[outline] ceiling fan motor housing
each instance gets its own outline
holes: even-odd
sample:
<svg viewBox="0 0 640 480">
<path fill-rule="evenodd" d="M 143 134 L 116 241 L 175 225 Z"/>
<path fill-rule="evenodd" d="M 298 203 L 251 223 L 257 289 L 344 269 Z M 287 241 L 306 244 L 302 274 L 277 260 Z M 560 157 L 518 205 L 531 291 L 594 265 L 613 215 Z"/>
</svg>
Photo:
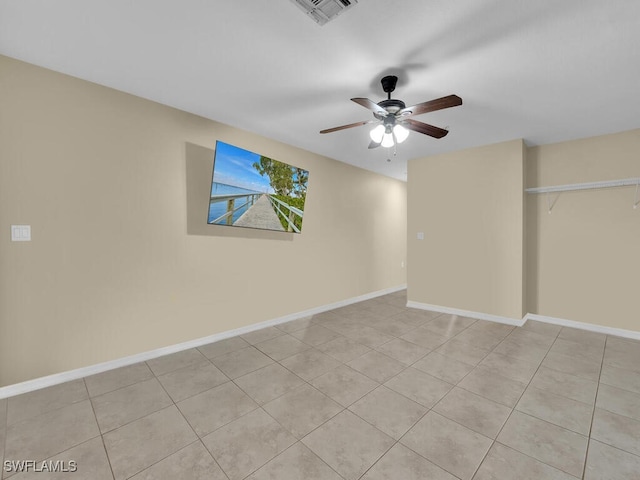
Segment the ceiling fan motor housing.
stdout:
<svg viewBox="0 0 640 480">
<path fill-rule="evenodd" d="M 381 79 L 382 88 L 383 87 L 384 92 L 389 94 L 395 90 L 398 79 L 398 77 L 396 76 L 386 76 Z"/>
</svg>

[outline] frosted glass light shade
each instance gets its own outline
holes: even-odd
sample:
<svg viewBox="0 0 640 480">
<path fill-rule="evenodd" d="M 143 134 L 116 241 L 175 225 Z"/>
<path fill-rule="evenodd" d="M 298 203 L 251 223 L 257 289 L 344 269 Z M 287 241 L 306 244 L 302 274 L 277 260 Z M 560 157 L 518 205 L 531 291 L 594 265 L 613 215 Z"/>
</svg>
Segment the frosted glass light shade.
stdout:
<svg viewBox="0 0 640 480">
<path fill-rule="evenodd" d="M 393 146 L 394 145 L 394 141 L 393 136 L 391 133 L 385 133 L 382 139 L 381 143 L 382 147 L 389 148 Z"/>
<path fill-rule="evenodd" d="M 394 126 L 393 131 L 397 141 L 397 143 L 401 143 L 406 140 L 409 134 L 409 130 L 404 127 L 403 126 L 398 124 Z"/>
<path fill-rule="evenodd" d="M 380 124 L 370 131 L 370 137 L 373 142 L 377 143 L 381 143 L 381 142 L 385 133 L 385 129 L 384 125 Z"/>
</svg>

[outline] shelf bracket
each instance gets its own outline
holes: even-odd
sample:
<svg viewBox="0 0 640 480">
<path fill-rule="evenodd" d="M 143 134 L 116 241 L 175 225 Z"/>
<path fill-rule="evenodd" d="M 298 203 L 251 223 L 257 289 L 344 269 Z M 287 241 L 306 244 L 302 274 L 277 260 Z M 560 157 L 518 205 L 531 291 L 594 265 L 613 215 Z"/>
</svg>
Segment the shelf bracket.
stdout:
<svg viewBox="0 0 640 480">
<path fill-rule="evenodd" d="M 551 214 L 554 207 L 560 195 L 558 194 L 552 201 L 551 196 L 551 192 L 546 192 L 547 194 L 547 200 L 548 210 L 548 214 Z"/>
<path fill-rule="evenodd" d="M 632 208 L 637 209 L 639 204 L 640 204 L 639 192 L 640 190 L 640 180 L 637 184 L 636 182 L 635 201 Z"/>
</svg>

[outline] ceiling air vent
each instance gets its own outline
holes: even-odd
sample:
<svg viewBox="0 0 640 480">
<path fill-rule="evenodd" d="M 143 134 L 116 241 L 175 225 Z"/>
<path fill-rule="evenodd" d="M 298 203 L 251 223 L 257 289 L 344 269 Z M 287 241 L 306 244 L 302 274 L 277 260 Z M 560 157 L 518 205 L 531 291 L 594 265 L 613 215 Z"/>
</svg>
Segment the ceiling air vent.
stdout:
<svg viewBox="0 0 640 480">
<path fill-rule="evenodd" d="M 357 0 L 290 0 L 295 3 L 313 20 L 320 25 L 324 25 L 331 20 L 357 3 Z"/>
</svg>

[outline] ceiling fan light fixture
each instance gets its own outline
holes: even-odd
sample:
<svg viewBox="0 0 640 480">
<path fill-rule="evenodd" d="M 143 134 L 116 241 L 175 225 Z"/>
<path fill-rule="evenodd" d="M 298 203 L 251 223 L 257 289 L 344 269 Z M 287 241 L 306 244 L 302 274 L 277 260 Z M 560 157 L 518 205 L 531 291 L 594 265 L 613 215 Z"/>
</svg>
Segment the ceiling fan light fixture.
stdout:
<svg viewBox="0 0 640 480">
<path fill-rule="evenodd" d="M 385 129 L 384 125 L 380 124 L 370 131 L 370 137 L 373 142 L 377 143 L 381 143 L 383 139 L 383 137 L 385 133 Z"/>
<path fill-rule="evenodd" d="M 391 133 L 385 133 L 382 139 L 381 146 L 387 148 L 393 147 L 395 143 L 394 141 L 393 134 Z"/>
<path fill-rule="evenodd" d="M 395 135 L 397 143 L 401 143 L 403 142 L 408 138 L 409 134 L 409 130 L 407 129 L 403 126 L 399 124 L 396 124 L 393 128 L 393 134 Z"/>
</svg>

